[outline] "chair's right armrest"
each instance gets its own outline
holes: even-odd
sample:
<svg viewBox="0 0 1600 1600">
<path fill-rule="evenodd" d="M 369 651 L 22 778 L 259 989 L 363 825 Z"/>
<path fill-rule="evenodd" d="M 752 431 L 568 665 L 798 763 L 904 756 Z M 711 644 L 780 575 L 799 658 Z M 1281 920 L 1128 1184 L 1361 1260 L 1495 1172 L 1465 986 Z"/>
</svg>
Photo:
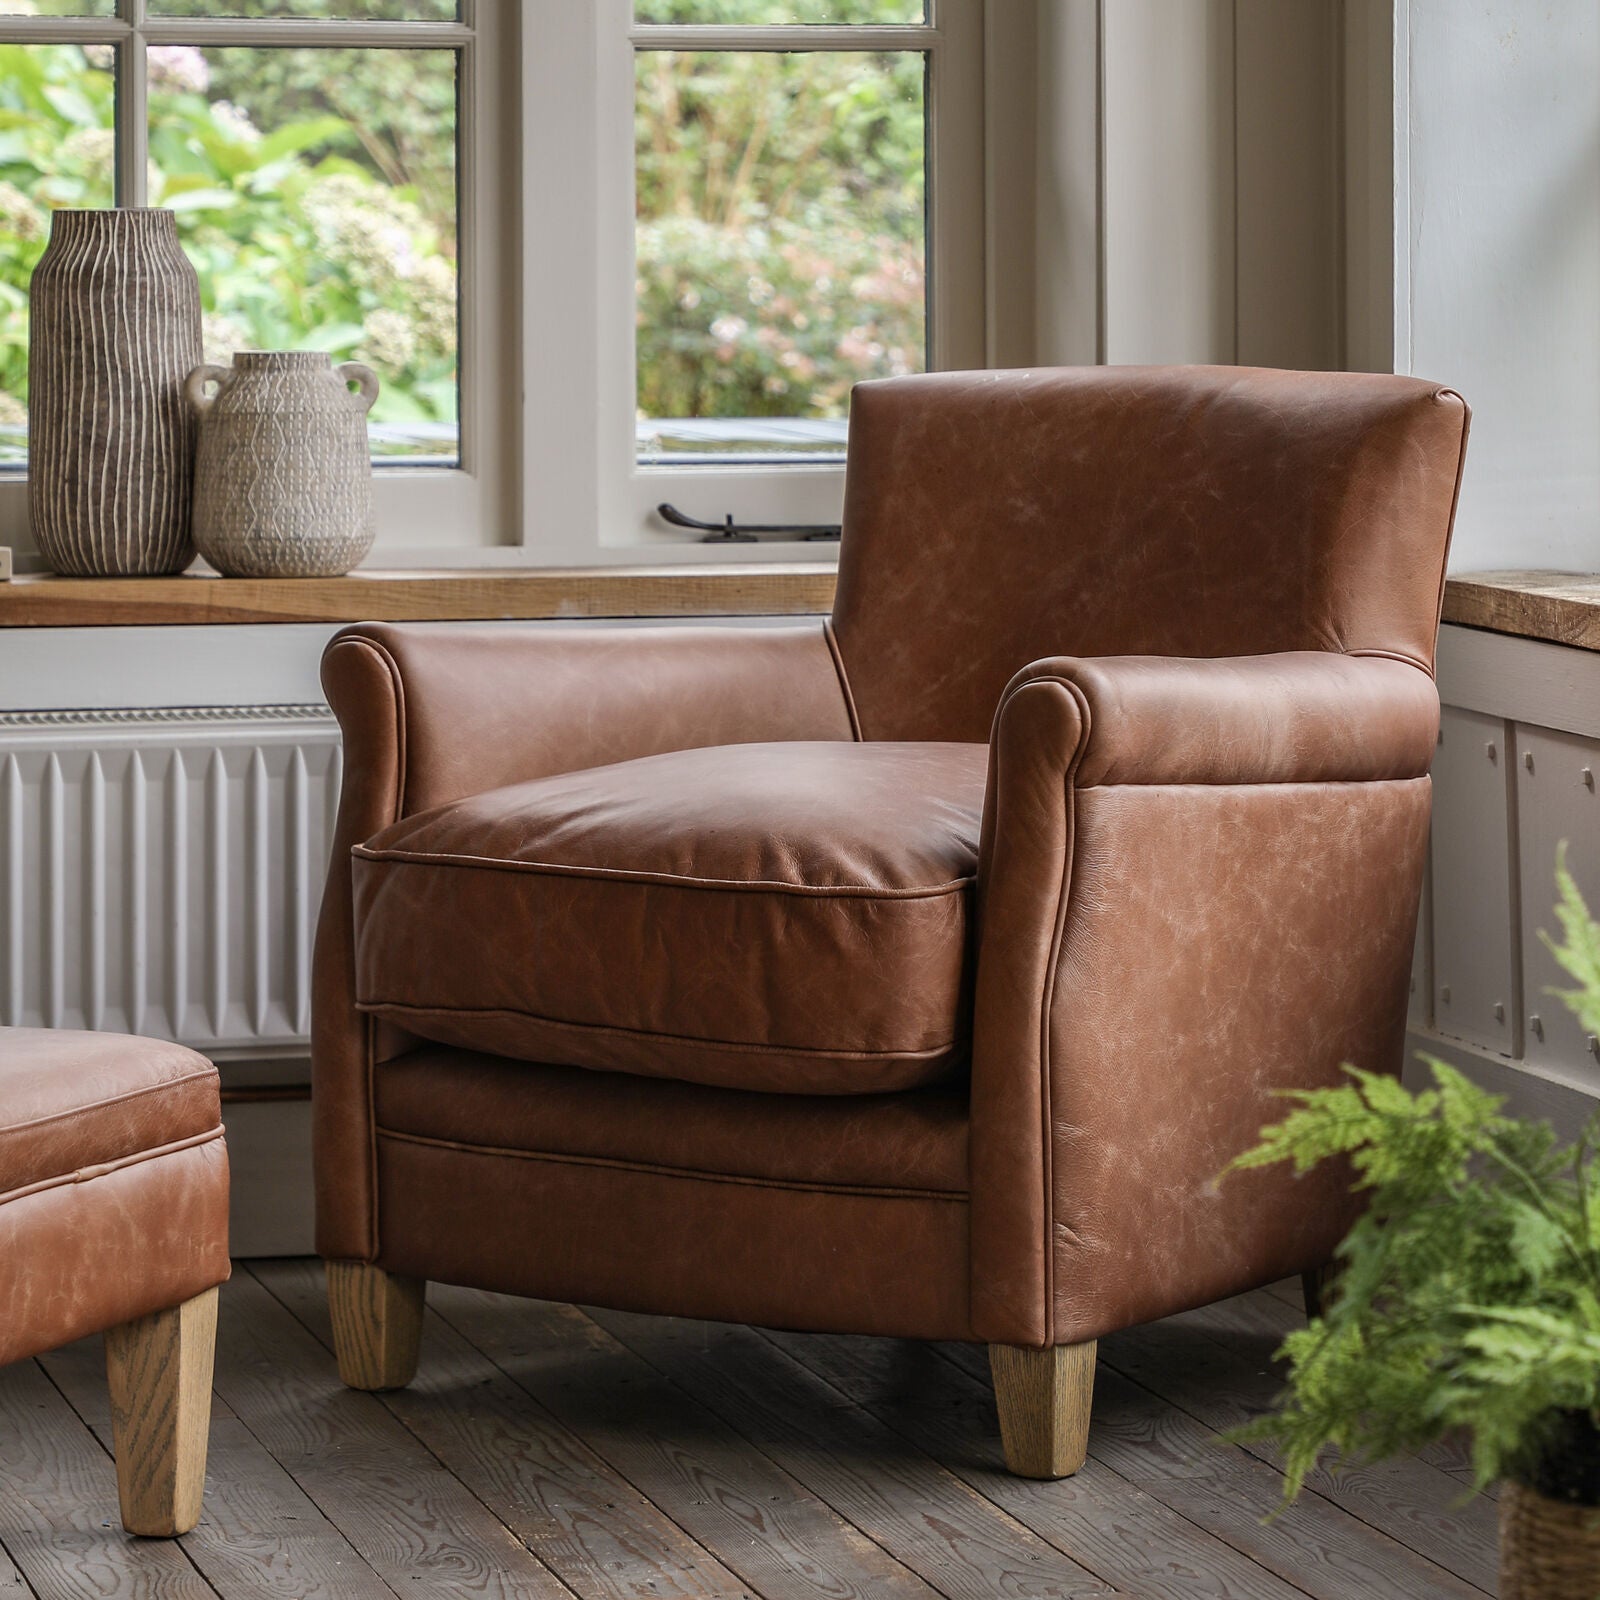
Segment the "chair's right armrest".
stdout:
<svg viewBox="0 0 1600 1600">
<path fill-rule="evenodd" d="M 399 817 L 506 784 L 691 747 L 763 741 L 852 739 L 855 725 L 828 631 L 816 622 L 792 626 L 562 628 L 533 625 L 366 624 L 340 632 L 324 652 L 323 684 L 344 738 L 343 784 L 314 956 L 312 1038 L 319 1252 L 334 1259 L 371 1260 L 377 1248 L 370 1098 L 371 1066 L 405 1044 L 355 1011 L 350 851 Z"/>
<path fill-rule="evenodd" d="M 1407 985 L 1427 839 L 1439 697 L 1420 664 L 1392 658 L 1303 651 L 1231 659 L 1059 658 L 1035 662 L 1011 680 L 996 714 L 979 870 L 980 944 L 976 982 L 970 1150 L 974 1330 L 992 1343 L 1078 1343 L 1322 1263 L 1355 1215 L 1338 1169 L 1292 1180 L 1276 1172 L 1216 1185 L 1217 1176 L 1277 1114 L 1276 1092 L 1338 1082 L 1342 1062 L 1397 1072 L 1403 1055 Z"/>
</svg>

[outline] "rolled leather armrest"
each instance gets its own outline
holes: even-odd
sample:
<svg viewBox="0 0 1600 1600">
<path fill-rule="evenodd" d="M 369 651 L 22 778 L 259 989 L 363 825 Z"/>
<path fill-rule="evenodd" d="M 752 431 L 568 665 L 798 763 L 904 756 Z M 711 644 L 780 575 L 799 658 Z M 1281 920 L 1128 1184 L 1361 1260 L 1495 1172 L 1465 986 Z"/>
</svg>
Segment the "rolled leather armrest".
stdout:
<svg viewBox="0 0 1600 1600">
<path fill-rule="evenodd" d="M 402 810 L 412 812 L 508 783 L 694 746 L 790 739 L 851 739 L 853 727 L 829 640 L 823 627 L 811 623 L 781 627 L 666 627 L 558 629 L 525 624 L 489 627 L 366 624 L 340 632 L 324 656 L 324 683 L 349 737 L 351 716 L 361 716 L 368 697 L 346 691 L 346 682 L 369 681 L 376 666 L 390 682 L 401 732 Z"/>
<path fill-rule="evenodd" d="M 1421 776 L 1428 771 L 1436 743 L 1439 713 L 1435 682 L 1420 666 L 1397 658 L 1310 651 L 1218 659 L 1149 657 L 1053 658 L 1034 662 L 1010 681 L 996 718 L 998 739 L 1018 695 L 1034 684 L 1059 683 L 1077 703 L 1081 720 L 1075 779 L 1078 788 L 1124 784 L 1225 784 L 1374 781 Z"/>
<path fill-rule="evenodd" d="M 1217 1175 L 1281 1110 L 1276 1091 L 1338 1082 L 1341 1062 L 1397 1071 L 1403 1050 L 1408 975 L 1428 826 L 1430 765 L 1438 719 L 1436 687 L 1421 666 L 1391 658 L 1292 653 L 1233 659 L 1066 658 L 1037 661 L 1011 681 L 996 714 L 980 858 L 970 1157 L 974 1330 L 992 1343 L 1074 1343 L 1313 1266 L 1327 1257 L 1355 1214 L 1339 1175 L 1217 1184 Z"/>
</svg>

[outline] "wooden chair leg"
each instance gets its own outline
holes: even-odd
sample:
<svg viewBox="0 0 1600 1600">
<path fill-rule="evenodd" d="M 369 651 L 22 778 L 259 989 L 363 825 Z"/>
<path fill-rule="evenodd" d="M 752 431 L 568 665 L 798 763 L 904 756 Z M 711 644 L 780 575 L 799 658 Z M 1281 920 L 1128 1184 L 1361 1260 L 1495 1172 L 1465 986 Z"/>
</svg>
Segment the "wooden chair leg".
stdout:
<svg viewBox="0 0 1600 1600">
<path fill-rule="evenodd" d="M 111 1329 L 104 1335 L 121 1517 L 129 1534 L 168 1538 L 192 1530 L 201 1513 L 211 1409 L 218 1290 L 213 1288 L 183 1304 Z"/>
<path fill-rule="evenodd" d="M 1301 1280 L 1305 1311 L 1308 1321 L 1322 1315 L 1325 1309 L 1330 1306 L 1337 1289 L 1339 1267 L 1337 1263 L 1329 1263 L 1320 1268 L 1302 1273 Z"/>
<path fill-rule="evenodd" d="M 1085 1461 L 1092 1405 L 1096 1346 L 1095 1341 L 1040 1350 L 991 1344 L 990 1360 L 1006 1465 L 1015 1476 L 1054 1480 L 1074 1474 Z"/>
<path fill-rule="evenodd" d="M 336 1355 L 342 1381 L 351 1388 L 371 1391 L 405 1388 L 417 1371 L 426 1285 L 425 1280 L 400 1277 L 366 1263 L 331 1261 L 326 1263 L 327 1288 Z"/>
</svg>

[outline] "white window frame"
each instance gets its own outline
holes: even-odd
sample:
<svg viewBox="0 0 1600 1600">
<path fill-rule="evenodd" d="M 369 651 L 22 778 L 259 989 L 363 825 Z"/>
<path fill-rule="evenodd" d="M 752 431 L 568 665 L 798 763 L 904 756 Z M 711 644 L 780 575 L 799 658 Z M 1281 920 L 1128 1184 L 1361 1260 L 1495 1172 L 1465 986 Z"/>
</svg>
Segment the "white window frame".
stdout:
<svg viewBox="0 0 1600 1600">
<path fill-rule="evenodd" d="M 146 204 L 147 50 L 160 45 L 353 48 L 380 46 L 458 50 L 460 56 L 458 146 L 461 420 L 460 467 L 378 467 L 374 475 L 379 535 L 373 565 L 409 551 L 451 558 L 485 544 L 515 541 L 519 518 L 516 476 L 517 408 L 516 340 L 505 337 L 505 320 L 516 317 L 515 220 L 499 198 L 515 191 L 518 150 L 504 130 L 516 127 L 516 0 L 462 0 L 458 22 L 410 22 L 152 17 L 146 0 L 118 0 L 116 17 L 64 18 L 0 15 L 0 43 L 110 45 L 118 47 L 117 204 Z M 29 549 L 26 474 L 0 473 L 0 543 Z"/>
<path fill-rule="evenodd" d="M 462 50 L 459 150 L 463 456 L 461 469 L 377 468 L 378 537 L 368 567 L 625 565 L 828 559 L 832 546 L 775 539 L 756 544 L 709 545 L 659 522 L 653 507 L 669 499 L 693 514 L 763 522 L 835 523 L 841 515 L 844 472 L 841 465 L 640 466 L 636 458 L 634 340 L 634 59 L 637 48 L 919 49 L 928 52 L 929 364 L 934 369 L 980 368 L 1016 342 L 995 336 L 1032 271 L 1030 200 L 1013 228 L 1007 195 L 995 193 L 995 131 L 1022 131 L 1032 104 L 1031 7 L 1018 0 L 930 0 L 927 23 L 900 27 L 659 28 L 634 25 L 632 0 L 463 0 L 460 24 L 149 18 L 145 0 L 119 0 L 117 19 L 0 18 L 4 42 L 121 44 L 123 63 L 153 43 L 352 46 L 394 42 Z M 0 542 L 29 550 L 25 479 L 0 476 Z M 123 155 L 123 197 L 143 199 L 143 164 Z M 125 101 L 124 118 L 143 119 L 144 107 Z"/>
<path fill-rule="evenodd" d="M 660 522 L 654 507 L 664 499 L 711 521 L 731 512 L 742 522 L 836 524 L 842 508 L 843 466 L 810 464 L 642 466 L 636 460 L 634 133 L 635 53 L 638 49 L 919 50 L 928 54 L 929 346 L 930 367 L 948 369 L 985 364 L 984 216 L 984 0 L 930 0 L 928 21 L 904 26 L 693 27 L 635 25 L 632 0 L 590 0 L 584 5 L 533 4 L 524 33 L 524 260 L 526 553 L 543 564 L 818 558 L 831 547 L 779 539 L 734 546 L 707 545 Z"/>
</svg>

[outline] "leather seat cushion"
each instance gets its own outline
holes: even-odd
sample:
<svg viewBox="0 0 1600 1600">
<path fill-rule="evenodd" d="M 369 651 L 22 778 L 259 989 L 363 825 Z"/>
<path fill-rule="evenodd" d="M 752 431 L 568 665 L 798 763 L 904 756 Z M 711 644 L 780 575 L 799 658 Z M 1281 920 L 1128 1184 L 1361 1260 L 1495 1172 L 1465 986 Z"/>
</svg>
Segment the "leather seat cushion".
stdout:
<svg viewBox="0 0 1600 1600">
<path fill-rule="evenodd" d="M 353 852 L 357 1003 L 428 1039 L 528 1060 L 772 1092 L 833 1094 L 891 1092 L 941 1079 L 965 1064 L 968 1034 L 971 904 L 987 765 L 987 746 L 937 743 L 793 742 L 723 746 L 668 753 L 498 789 L 403 819 Z"/>
<path fill-rule="evenodd" d="M 218 1076 L 209 1060 L 181 1046 L 156 1040 L 93 1032 L 0 1028 L 0 1198 L 50 1181 L 147 1154 L 184 1141 L 221 1132 Z"/>
</svg>

